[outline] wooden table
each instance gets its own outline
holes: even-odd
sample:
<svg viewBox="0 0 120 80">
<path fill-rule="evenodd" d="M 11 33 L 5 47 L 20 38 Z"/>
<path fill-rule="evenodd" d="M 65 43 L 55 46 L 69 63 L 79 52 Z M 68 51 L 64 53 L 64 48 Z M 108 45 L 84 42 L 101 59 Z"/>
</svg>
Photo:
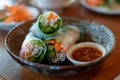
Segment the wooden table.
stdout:
<svg viewBox="0 0 120 80">
<path fill-rule="evenodd" d="M 94 20 L 100 23 L 105 25 L 110 29 L 111 29 L 115 36 L 116 40 L 116 46 L 111 55 L 103 62 L 96 66 L 91 70 L 88 72 L 82 73 L 77 75 L 64 77 L 58 77 L 46 75 L 36 73 L 29 70 L 23 67 L 13 60 L 7 52 L 4 46 L 4 42 L 7 31 L 0 29 L 0 75 L 1 75 L 8 80 L 90 80 L 111 80 L 115 78 L 116 76 L 120 74 L 120 43 L 119 45 L 120 37 L 120 25 L 119 20 L 120 22 L 120 16 L 116 16 L 104 15 L 93 12 L 90 11 L 80 6 L 80 4 L 76 3 L 78 4 L 73 4 L 72 6 L 65 8 L 58 14 L 61 16 L 70 16 L 82 19 L 82 18 L 87 19 Z"/>
</svg>

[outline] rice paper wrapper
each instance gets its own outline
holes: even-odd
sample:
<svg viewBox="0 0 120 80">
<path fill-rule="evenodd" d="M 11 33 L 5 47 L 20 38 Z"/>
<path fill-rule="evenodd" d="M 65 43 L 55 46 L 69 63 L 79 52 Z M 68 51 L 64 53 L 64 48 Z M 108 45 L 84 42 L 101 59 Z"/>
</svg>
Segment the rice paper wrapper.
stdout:
<svg viewBox="0 0 120 80">
<path fill-rule="evenodd" d="M 35 35 L 34 37 L 32 33 L 28 33 L 25 39 L 22 44 L 22 46 L 20 52 L 20 57 L 25 60 L 34 62 L 39 63 L 41 63 L 44 58 L 46 53 L 46 49 L 47 49 L 45 44 L 44 43 L 41 39 L 35 37 Z"/>
<path fill-rule="evenodd" d="M 35 36 L 43 40 L 48 37 L 48 36 L 42 33 L 39 28 L 37 23 L 34 23 L 32 27 L 30 28 L 30 32 Z"/>
<path fill-rule="evenodd" d="M 80 34 L 77 27 L 75 26 L 74 26 L 69 25 L 64 27 L 59 31 L 58 35 L 55 36 L 55 39 L 59 39 L 57 40 L 63 43 L 62 44 L 66 47 L 64 48 L 68 48 L 67 49 L 73 45 L 77 42 L 78 42 L 80 38 Z"/>
<path fill-rule="evenodd" d="M 61 31 L 57 32 L 59 33 L 57 34 L 53 37 L 49 38 L 44 41 L 47 47 L 47 53 L 46 52 L 47 58 L 51 63 L 57 63 L 65 61 L 66 57 L 66 52 L 68 49 L 69 48 L 77 42 L 78 42 L 80 38 L 80 34 L 77 27 L 76 26 L 72 26 L 68 25 L 69 26 L 66 26 L 59 30 Z M 56 44 L 59 43 L 61 43 L 62 47 L 62 48 L 59 52 L 55 51 L 55 49 L 52 50 L 55 52 L 54 57 L 53 54 L 50 53 L 52 52 L 48 52 L 51 50 L 48 50 L 49 48 L 50 45 L 51 47 L 51 43 L 48 42 L 51 40 L 55 40 Z M 52 57 L 50 56 L 52 55 Z"/>
</svg>

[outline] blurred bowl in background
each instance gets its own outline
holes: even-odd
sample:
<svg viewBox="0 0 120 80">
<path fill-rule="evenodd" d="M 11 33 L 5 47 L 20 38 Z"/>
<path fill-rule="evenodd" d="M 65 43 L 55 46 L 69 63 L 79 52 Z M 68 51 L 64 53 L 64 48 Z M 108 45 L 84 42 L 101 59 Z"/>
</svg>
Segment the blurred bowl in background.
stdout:
<svg viewBox="0 0 120 80">
<path fill-rule="evenodd" d="M 115 0 L 110 0 L 106 1 L 106 5 L 107 3 L 108 5 L 105 6 L 105 2 L 103 6 L 103 3 L 102 6 L 92 6 L 88 5 L 86 1 L 88 0 L 79 0 L 79 1 L 81 5 L 89 10 L 102 14 L 111 15 L 120 15 L 120 4 L 118 3 L 119 4 L 114 4 L 115 2 Z M 108 3 L 109 3 L 110 4 L 108 4 Z"/>
<path fill-rule="evenodd" d="M 42 9 L 54 9 L 63 8 L 68 6 L 74 3 L 75 2 L 77 1 L 75 0 L 35 0 L 31 1 L 31 4 L 35 5 Z"/>
</svg>

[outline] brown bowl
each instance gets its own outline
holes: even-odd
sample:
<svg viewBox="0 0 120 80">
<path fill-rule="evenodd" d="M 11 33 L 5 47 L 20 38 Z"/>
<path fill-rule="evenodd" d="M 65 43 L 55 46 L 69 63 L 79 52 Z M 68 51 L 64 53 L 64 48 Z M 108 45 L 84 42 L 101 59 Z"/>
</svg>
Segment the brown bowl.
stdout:
<svg viewBox="0 0 120 80">
<path fill-rule="evenodd" d="M 33 20 L 31 20 L 21 24 L 17 26 L 8 33 L 5 40 L 5 46 L 8 52 L 13 59 L 20 64 L 25 67 L 31 70 L 39 73 L 53 75 L 62 76 L 75 75 L 83 71 L 84 71 L 88 70 L 90 66 L 94 67 L 95 64 L 91 64 L 86 66 L 80 65 L 81 66 L 76 66 L 74 65 L 66 59 L 66 61 L 62 63 L 58 64 L 52 64 L 45 60 L 40 64 L 27 61 L 23 60 L 19 57 L 19 53 L 21 48 L 22 43 L 26 35 L 29 31 L 29 29 L 37 19 Z M 102 58 L 101 59 L 97 64 L 101 62 L 107 58 L 110 54 L 113 49 L 114 49 L 115 45 L 115 39 L 113 33 L 106 27 L 105 26 L 98 23 L 94 21 L 84 20 L 80 20 L 75 18 L 71 18 L 65 17 L 63 19 L 63 26 L 69 24 L 79 26 L 85 26 L 86 29 L 85 34 L 85 38 L 84 42 L 86 41 L 95 42 L 100 44 L 104 46 L 108 52 L 107 55 Z"/>
</svg>

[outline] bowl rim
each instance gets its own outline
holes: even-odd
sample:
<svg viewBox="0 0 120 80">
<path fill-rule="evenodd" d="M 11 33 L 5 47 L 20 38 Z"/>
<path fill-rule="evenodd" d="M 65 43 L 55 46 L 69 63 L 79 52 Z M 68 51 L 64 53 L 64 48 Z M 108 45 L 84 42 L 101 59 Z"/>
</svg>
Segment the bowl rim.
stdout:
<svg viewBox="0 0 120 80">
<path fill-rule="evenodd" d="M 21 26 L 32 21 L 32 22 L 37 19 L 32 19 L 34 20 L 30 20 L 22 23 L 16 26 L 9 31 L 5 38 L 5 47 L 10 55 L 11 57 L 12 55 L 12 59 L 14 55 L 14 59 L 15 57 L 18 61 L 19 60 L 24 63 L 28 65 L 40 67 L 49 68 L 55 70 L 61 70 L 62 68 L 62 70 L 66 69 L 77 68 L 75 67 L 81 68 L 79 67 L 83 67 L 85 66 L 80 66 L 82 65 L 78 66 L 72 64 L 68 65 L 63 65 L 51 64 L 53 65 L 47 64 L 40 64 L 28 61 L 26 61 L 22 59 L 18 56 L 16 55 L 9 49 L 7 44 L 9 36 L 13 33 L 11 32 L 15 32 L 13 31 L 17 29 L 21 27 L 19 26 Z M 101 24 L 102 25 L 112 33 L 113 37 L 113 43 L 114 41 L 111 51 L 107 54 L 109 55 L 107 55 L 102 59 L 105 60 L 105 58 L 109 56 L 112 52 L 115 47 L 116 41 L 115 42 L 115 37 L 111 30 L 105 26 L 106 25 Z M 73 17 L 69 17 L 63 16 L 65 17 L 61 17 L 65 19 L 70 19 L 74 21 L 86 20 L 90 22 L 94 21 L 92 20 L 84 19 L 80 19 Z M 95 22 L 99 24 L 101 23 L 98 23 L 96 20 Z"/>
<path fill-rule="evenodd" d="M 79 0 L 79 3 L 84 7 L 89 10 L 102 14 L 109 15 L 120 15 L 120 10 L 119 9 L 115 9 L 111 10 L 107 9 L 108 8 L 105 9 L 101 7 L 97 7 L 96 5 L 96 7 L 87 5 L 85 1 L 86 0 Z"/>
</svg>

